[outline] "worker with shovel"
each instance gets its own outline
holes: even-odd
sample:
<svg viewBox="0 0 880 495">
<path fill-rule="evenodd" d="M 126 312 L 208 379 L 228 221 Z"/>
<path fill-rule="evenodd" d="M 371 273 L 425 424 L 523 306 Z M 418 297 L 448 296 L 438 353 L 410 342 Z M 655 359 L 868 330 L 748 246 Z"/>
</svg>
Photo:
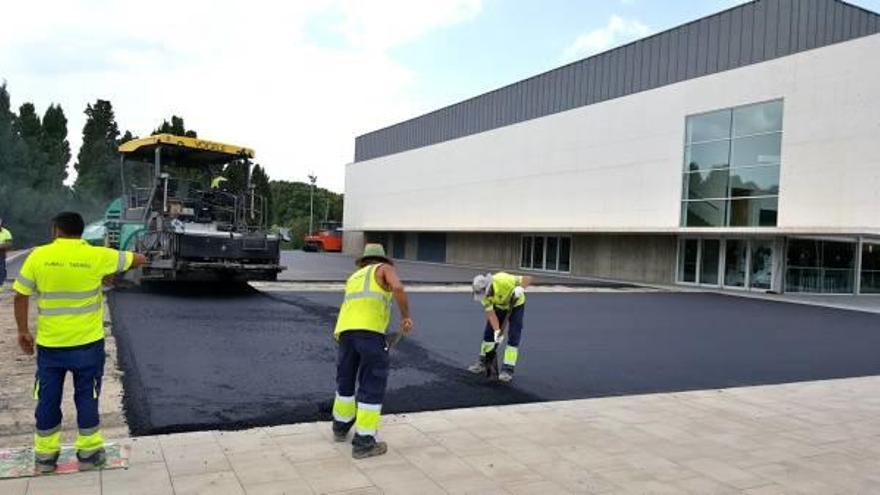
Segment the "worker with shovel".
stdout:
<svg viewBox="0 0 880 495">
<path fill-rule="evenodd" d="M 396 273 L 393 262 L 386 257 L 383 246 L 379 244 L 366 244 L 362 257 L 356 261 L 357 270 L 348 278 L 345 288 L 345 298 L 340 310 L 334 334 L 338 344 L 337 369 L 337 389 L 333 407 L 333 435 L 337 442 L 345 442 L 349 430 L 354 427 L 352 456 L 357 459 L 381 455 L 387 452 L 387 444 L 376 440 L 381 418 L 381 412 L 389 371 L 389 344 L 386 334 L 390 322 L 392 299 L 396 300 L 401 318 L 401 332 L 405 335 L 413 329 L 413 322 L 409 315 L 408 300 L 402 283 Z"/>
<path fill-rule="evenodd" d="M 498 381 L 511 382 L 519 354 L 519 349 L 522 333 L 526 297 L 524 289 L 532 283 L 533 278 L 529 276 L 517 276 L 503 272 L 477 275 L 473 280 L 473 294 L 475 301 L 480 302 L 485 310 L 486 322 L 479 360 L 467 369 L 474 374 L 488 373 L 491 379 L 496 373 Z M 505 338 L 505 326 L 507 326 L 506 344 L 501 372 L 497 374 L 496 353 Z"/>
</svg>

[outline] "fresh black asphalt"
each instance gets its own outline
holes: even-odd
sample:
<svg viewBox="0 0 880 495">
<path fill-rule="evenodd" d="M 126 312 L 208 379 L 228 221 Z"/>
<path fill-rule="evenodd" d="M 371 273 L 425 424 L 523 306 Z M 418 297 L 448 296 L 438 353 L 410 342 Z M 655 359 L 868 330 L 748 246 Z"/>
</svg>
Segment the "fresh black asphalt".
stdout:
<svg viewBox="0 0 880 495">
<path fill-rule="evenodd" d="M 496 404 L 715 388 L 880 374 L 880 315 L 710 294 L 690 293 L 535 293 L 529 295 L 519 369 L 512 385 L 490 385 L 462 369 L 476 359 L 483 319 L 481 308 L 464 293 L 414 293 L 410 295 L 417 330 L 395 350 L 385 412 L 403 412 Z M 334 346 L 331 335 L 340 293 L 263 293 L 245 289 L 225 293 L 189 291 L 116 291 L 112 296 L 114 329 L 124 374 L 126 415 L 135 435 L 212 428 L 228 429 L 327 419 L 334 390 Z"/>
</svg>

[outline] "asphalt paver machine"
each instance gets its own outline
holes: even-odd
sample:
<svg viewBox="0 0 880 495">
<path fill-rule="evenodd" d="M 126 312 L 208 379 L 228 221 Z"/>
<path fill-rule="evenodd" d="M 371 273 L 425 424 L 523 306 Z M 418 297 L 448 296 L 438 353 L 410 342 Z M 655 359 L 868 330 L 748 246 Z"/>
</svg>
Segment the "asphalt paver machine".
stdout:
<svg viewBox="0 0 880 495">
<path fill-rule="evenodd" d="M 194 138 L 160 134 L 127 142 L 118 147 L 122 157 L 121 169 L 123 190 L 116 218 L 107 220 L 107 245 L 144 253 L 151 260 L 140 275 L 143 281 L 273 281 L 284 268 L 280 265 L 281 235 L 269 231 L 267 224 L 267 205 L 265 199 L 256 193 L 251 180 L 253 149 Z M 234 169 L 238 171 L 240 180 L 237 187 L 223 176 Z"/>
</svg>

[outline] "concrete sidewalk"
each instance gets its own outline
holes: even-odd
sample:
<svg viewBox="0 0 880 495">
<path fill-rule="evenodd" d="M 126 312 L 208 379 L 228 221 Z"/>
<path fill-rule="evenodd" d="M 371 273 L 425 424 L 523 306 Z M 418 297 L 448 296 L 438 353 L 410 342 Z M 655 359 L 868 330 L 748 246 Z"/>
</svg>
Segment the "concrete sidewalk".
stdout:
<svg viewBox="0 0 880 495">
<path fill-rule="evenodd" d="M 131 469 L 0 482 L 0 492 L 7 494 L 315 494 L 428 494 L 685 493 L 822 493 L 878 493 L 880 484 L 880 376 L 781 385 L 454 410 L 388 416 L 381 435 L 392 447 L 386 456 L 359 461 L 350 459 L 350 445 L 332 443 L 328 423 L 313 423 L 231 432 L 203 432 L 131 439 L 133 454 Z"/>
<path fill-rule="evenodd" d="M 711 292 L 732 296 L 790 303 L 803 305 L 869 313 L 880 314 L 880 294 L 863 295 L 843 294 L 822 294 L 800 293 L 770 294 L 731 290 Z"/>
</svg>

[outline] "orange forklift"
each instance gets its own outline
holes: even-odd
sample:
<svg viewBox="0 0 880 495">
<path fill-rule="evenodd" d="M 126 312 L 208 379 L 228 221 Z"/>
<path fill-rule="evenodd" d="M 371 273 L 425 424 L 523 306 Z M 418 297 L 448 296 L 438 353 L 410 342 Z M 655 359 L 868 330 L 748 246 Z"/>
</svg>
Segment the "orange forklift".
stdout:
<svg viewBox="0 0 880 495">
<path fill-rule="evenodd" d="M 321 223 L 320 229 L 310 235 L 305 236 L 304 240 L 303 251 L 312 252 L 342 252 L 342 230 L 340 222 L 334 221 L 326 221 Z"/>
</svg>

